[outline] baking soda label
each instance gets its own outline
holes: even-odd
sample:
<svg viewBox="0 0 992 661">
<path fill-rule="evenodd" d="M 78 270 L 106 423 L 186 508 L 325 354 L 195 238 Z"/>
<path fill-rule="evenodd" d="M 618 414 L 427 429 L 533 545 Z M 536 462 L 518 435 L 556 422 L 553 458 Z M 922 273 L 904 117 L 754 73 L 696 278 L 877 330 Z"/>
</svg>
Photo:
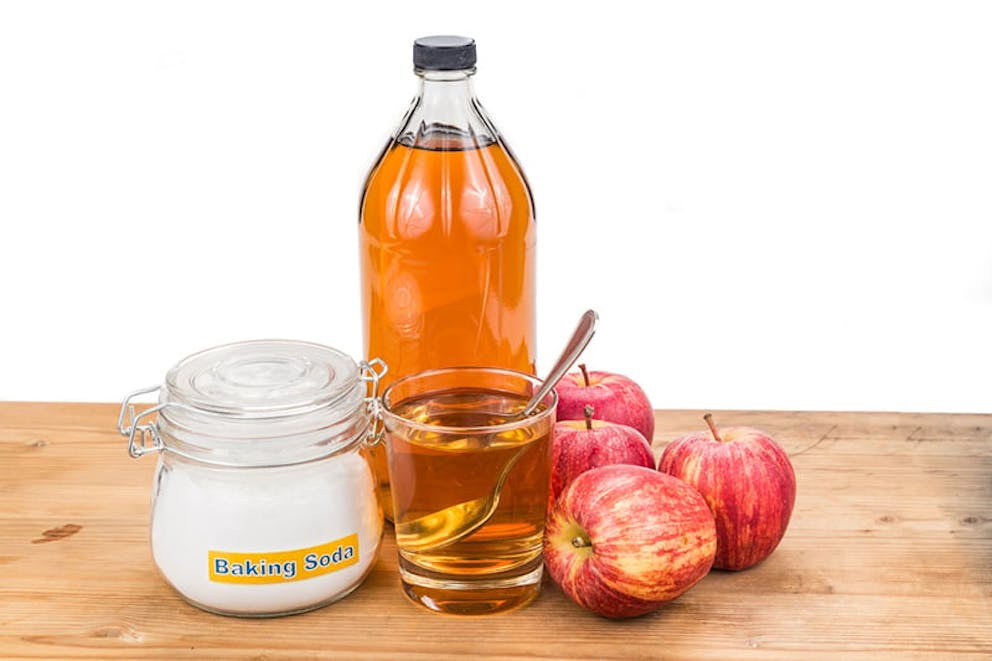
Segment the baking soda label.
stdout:
<svg viewBox="0 0 992 661">
<path fill-rule="evenodd" d="M 358 534 L 354 533 L 343 538 L 319 545 L 301 549 L 286 551 L 246 553 L 208 550 L 209 578 L 214 582 L 252 584 L 269 584 L 303 580 L 327 574 L 357 564 L 359 560 Z"/>
</svg>

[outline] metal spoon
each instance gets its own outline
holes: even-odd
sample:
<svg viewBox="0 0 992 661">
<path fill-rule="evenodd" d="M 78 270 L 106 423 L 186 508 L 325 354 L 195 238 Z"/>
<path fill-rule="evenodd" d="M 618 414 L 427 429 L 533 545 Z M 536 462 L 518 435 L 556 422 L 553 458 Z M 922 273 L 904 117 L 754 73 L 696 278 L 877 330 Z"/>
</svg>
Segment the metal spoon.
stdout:
<svg viewBox="0 0 992 661">
<path fill-rule="evenodd" d="M 407 521 L 396 523 L 395 530 L 398 546 L 405 551 L 424 552 L 447 546 L 471 534 L 486 524 L 496 511 L 504 484 L 513 467 L 532 445 L 528 443 L 519 449 L 500 470 L 492 490 L 484 496 L 456 504 L 435 512 Z M 571 338 L 540 387 L 523 409 L 508 418 L 505 422 L 512 422 L 531 415 L 541 402 L 573 365 L 593 337 L 598 319 L 597 312 L 588 309 L 582 316 Z"/>
</svg>

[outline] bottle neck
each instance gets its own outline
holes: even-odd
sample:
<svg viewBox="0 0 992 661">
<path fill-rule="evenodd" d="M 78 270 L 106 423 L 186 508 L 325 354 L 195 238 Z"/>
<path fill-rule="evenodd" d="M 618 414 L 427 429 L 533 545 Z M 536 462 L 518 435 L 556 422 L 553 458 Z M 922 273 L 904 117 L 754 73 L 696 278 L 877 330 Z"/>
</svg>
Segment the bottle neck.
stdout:
<svg viewBox="0 0 992 661">
<path fill-rule="evenodd" d="M 439 71 L 415 70 L 420 82 L 419 93 L 399 133 L 400 141 L 411 146 L 419 146 L 431 149 L 461 149 L 484 146 L 496 141 L 496 133 L 476 98 L 472 81 L 475 68 L 461 70 Z"/>
<path fill-rule="evenodd" d="M 428 71 L 418 70 L 417 74 L 420 79 L 420 85 L 419 96 L 425 104 L 431 104 L 441 106 L 453 104 L 470 103 L 475 97 L 472 81 L 474 69 L 469 70 L 447 71 Z"/>
</svg>

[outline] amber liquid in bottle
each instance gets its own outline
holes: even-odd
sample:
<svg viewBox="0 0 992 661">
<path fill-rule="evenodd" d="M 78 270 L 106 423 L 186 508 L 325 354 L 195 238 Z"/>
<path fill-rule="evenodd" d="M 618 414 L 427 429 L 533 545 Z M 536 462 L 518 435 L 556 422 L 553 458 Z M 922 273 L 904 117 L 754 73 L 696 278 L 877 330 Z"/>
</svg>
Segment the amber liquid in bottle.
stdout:
<svg viewBox="0 0 992 661">
<path fill-rule="evenodd" d="M 367 355 L 385 358 L 392 378 L 429 368 L 473 365 L 510 367 L 530 373 L 534 370 L 533 333 L 533 231 L 530 200 L 518 170 L 507 151 L 495 143 L 479 148 L 441 150 L 395 144 L 389 148 L 366 188 L 361 227 L 361 260 L 366 279 L 363 294 L 363 312 L 369 323 Z"/>
<path fill-rule="evenodd" d="M 362 198 L 360 224 L 360 253 L 366 356 L 385 359 L 389 369 L 383 386 L 399 377 L 427 369 L 456 366 L 498 366 L 533 373 L 535 368 L 535 235 L 533 202 L 523 173 L 494 130 L 492 139 L 469 131 L 421 122 L 419 127 L 392 140 L 369 175 Z M 373 452 L 387 514 L 392 519 L 385 450 L 379 447 Z"/>
</svg>

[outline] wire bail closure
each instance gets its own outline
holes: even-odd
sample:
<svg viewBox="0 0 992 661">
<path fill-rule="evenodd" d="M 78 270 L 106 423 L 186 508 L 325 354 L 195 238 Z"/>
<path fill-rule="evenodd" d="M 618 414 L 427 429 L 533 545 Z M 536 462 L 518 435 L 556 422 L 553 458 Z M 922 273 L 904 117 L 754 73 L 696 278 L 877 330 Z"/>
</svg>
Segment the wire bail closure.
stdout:
<svg viewBox="0 0 992 661">
<path fill-rule="evenodd" d="M 368 447 L 374 447 L 382 442 L 385 430 L 383 420 L 380 413 L 379 396 L 379 384 L 381 380 L 388 372 L 388 365 L 380 358 L 375 358 L 369 361 L 361 361 L 359 365 L 360 369 L 360 379 L 367 384 L 371 384 L 369 395 L 365 398 L 367 410 L 370 417 L 370 425 L 366 443 Z"/>
<path fill-rule="evenodd" d="M 136 414 L 135 405 L 130 403 L 132 399 L 138 396 L 159 391 L 161 386 L 157 385 L 129 393 L 122 402 L 118 420 L 118 430 L 120 434 L 128 438 L 128 453 L 133 458 L 138 458 L 150 452 L 162 452 L 165 448 L 156 423 L 152 422 L 145 424 L 139 424 L 142 418 L 156 414 L 168 404 L 160 404 Z"/>
</svg>

